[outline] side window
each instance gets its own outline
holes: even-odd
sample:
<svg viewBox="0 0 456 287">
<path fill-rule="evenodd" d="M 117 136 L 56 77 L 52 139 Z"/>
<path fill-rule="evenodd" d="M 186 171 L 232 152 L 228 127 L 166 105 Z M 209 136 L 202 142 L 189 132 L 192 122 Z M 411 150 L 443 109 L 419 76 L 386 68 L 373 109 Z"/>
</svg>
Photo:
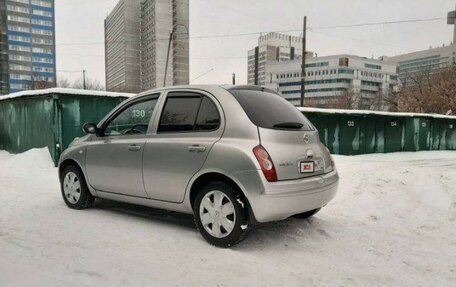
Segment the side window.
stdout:
<svg viewBox="0 0 456 287">
<path fill-rule="evenodd" d="M 200 131 L 209 131 L 217 129 L 220 125 L 220 116 L 216 106 L 208 97 L 204 97 L 201 104 L 198 115 L 195 127 L 195 130 Z"/>
<path fill-rule="evenodd" d="M 105 136 L 121 135 L 144 134 L 147 132 L 152 115 L 157 102 L 156 98 L 135 103 L 131 105 L 124 110 L 113 119 L 109 122 L 104 131 Z"/>
<path fill-rule="evenodd" d="M 200 106 L 201 100 L 201 96 L 189 97 L 172 97 L 172 96 L 167 99 L 165 106 L 163 110 L 158 129 L 158 132 L 186 132 L 194 130 L 195 122 L 197 115 L 198 110 Z"/>
<path fill-rule="evenodd" d="M 200 131 L 209 131 L 217 129 L 220 125 L 220 115 L 214 103 L 207 97 L 196 94 L 191 96 L 187 93 L 173 93 L 169 95 L 162 113 L 158 129 L 159 133 L 185 132 Z M 179 96 L 185 94 L 185 97 Z"/>
</svg>

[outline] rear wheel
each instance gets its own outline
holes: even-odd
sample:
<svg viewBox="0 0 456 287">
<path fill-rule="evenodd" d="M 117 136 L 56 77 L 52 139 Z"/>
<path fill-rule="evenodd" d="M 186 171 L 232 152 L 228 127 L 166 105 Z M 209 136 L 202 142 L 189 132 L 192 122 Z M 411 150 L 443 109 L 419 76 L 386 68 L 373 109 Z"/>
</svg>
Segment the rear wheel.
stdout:
<svg viewBox="0 0 456 287">
<path fill-rule="evenodd" d="M 65 167 L 61 175 L 61 189 L 63 198 L 68 207 L 75 209 L 81 209 L 88 208 L 94 201 L 94 197 L 90 193 L 83 175 L 79 168 L 70 164 L 69 166 Z"/>
<path fill-rule="evenodd" d="M 202 236 L 211 244 L 215 246 L 224 248 L 233 246 L 244 239 L 248 231 L 248 222 L 246 216 L 246 205 L 241 195 L 229 185 L 223 182 L 212 182 L 203 187 L 198 194 L 195 200 L 194 209 L 195 222 Z"/>
<path fill-rule="evenodd" d="M 305 219 L 310 217 L 314 215 L 322 209 L 320 208 L 318 208 L 316 209 L 302 213 L 294 215 L 293 217 L 301 219 Z"/>
</svg>

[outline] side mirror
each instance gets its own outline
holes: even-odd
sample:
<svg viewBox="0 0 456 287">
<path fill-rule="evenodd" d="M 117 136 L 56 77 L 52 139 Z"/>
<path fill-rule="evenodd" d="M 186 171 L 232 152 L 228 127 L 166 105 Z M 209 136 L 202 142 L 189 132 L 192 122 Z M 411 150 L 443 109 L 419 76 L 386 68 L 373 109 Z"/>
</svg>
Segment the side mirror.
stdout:
<svg viewBox="0 0 456 287">
<path fill-rule="evenodd" d="M 96 134 L 98 133 L 98 129 L 96 124 L 92 123 L 86 123 L 85 125 L 84 123 L 83 129 L 85 133 L 90 134 Z"/>
</svg>

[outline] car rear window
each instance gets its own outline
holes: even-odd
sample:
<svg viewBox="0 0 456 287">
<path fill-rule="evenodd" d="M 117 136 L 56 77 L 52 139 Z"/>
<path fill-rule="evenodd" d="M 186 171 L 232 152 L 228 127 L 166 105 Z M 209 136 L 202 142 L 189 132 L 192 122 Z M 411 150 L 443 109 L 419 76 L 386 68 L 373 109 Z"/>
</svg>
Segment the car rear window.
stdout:
<svg viewBox="0 0 456 287">
<path fill-rule="evenodd" d="M 286 100 L 278 95 L 266 91 L 252 90 L 230 90 L 230 91 L 240 104 L 252 122 L 256 125 L 263 128 L 274 129 L 297 130 L 310 131 L 314 129 L 306 117 L 295 107 Z"/>
</svg>

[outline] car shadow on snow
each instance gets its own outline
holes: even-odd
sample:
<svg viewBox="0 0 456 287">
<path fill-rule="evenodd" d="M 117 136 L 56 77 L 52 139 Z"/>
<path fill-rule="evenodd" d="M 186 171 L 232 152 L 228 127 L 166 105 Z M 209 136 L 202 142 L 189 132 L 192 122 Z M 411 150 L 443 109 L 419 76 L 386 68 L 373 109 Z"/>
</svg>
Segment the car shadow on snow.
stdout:
<svg viewBox="0 0 456 287">
<path fill-rule="evenodd" d="M 305 243 L 310 243 L 314 241 L 331 240 L 331 231 L 327 231 L 329 228 L 327 222 L 317 216 L 307 219 L 302 219 L 290 218 L 283 221 L 259 224 L 252 227 L 246 239 L 238 245 L 233 247 L 233 249 L 241 251 L 256 249 L 273 248 L 278 246 L 287 247 L 291 247 L 294 245 L 301 245 Z M 113 201 L 104 199 L 102 200 L 96 200 L 92 208 L 98 210 L 115 213 L 157 222 L 162 224 L 173 225 L 177 228 L 183 228 L 188 230 L 192 230 L 196 233 L 198 232 L 195 225 L 193 215 L 185 214 L 175 212 L 127 203 Z M 197 238 L 203 240 L 202 236 Z"/>
<path fill-rule="evenodd" d="M 168 211 L 144 206 L 121 202 L 113 201 L 104 199 L 102 200 L 96 200 L 93 206 L 92 205 L 92 209 L 100 210 L 117 213 L 144 219 L 147 220 L 153 220 L 162 223 L 170 224 L 175 225 L 179 227 L 196 230 L 196 225 L 195 227 L 193 216 L 191 215 Z"/>
</svg>

